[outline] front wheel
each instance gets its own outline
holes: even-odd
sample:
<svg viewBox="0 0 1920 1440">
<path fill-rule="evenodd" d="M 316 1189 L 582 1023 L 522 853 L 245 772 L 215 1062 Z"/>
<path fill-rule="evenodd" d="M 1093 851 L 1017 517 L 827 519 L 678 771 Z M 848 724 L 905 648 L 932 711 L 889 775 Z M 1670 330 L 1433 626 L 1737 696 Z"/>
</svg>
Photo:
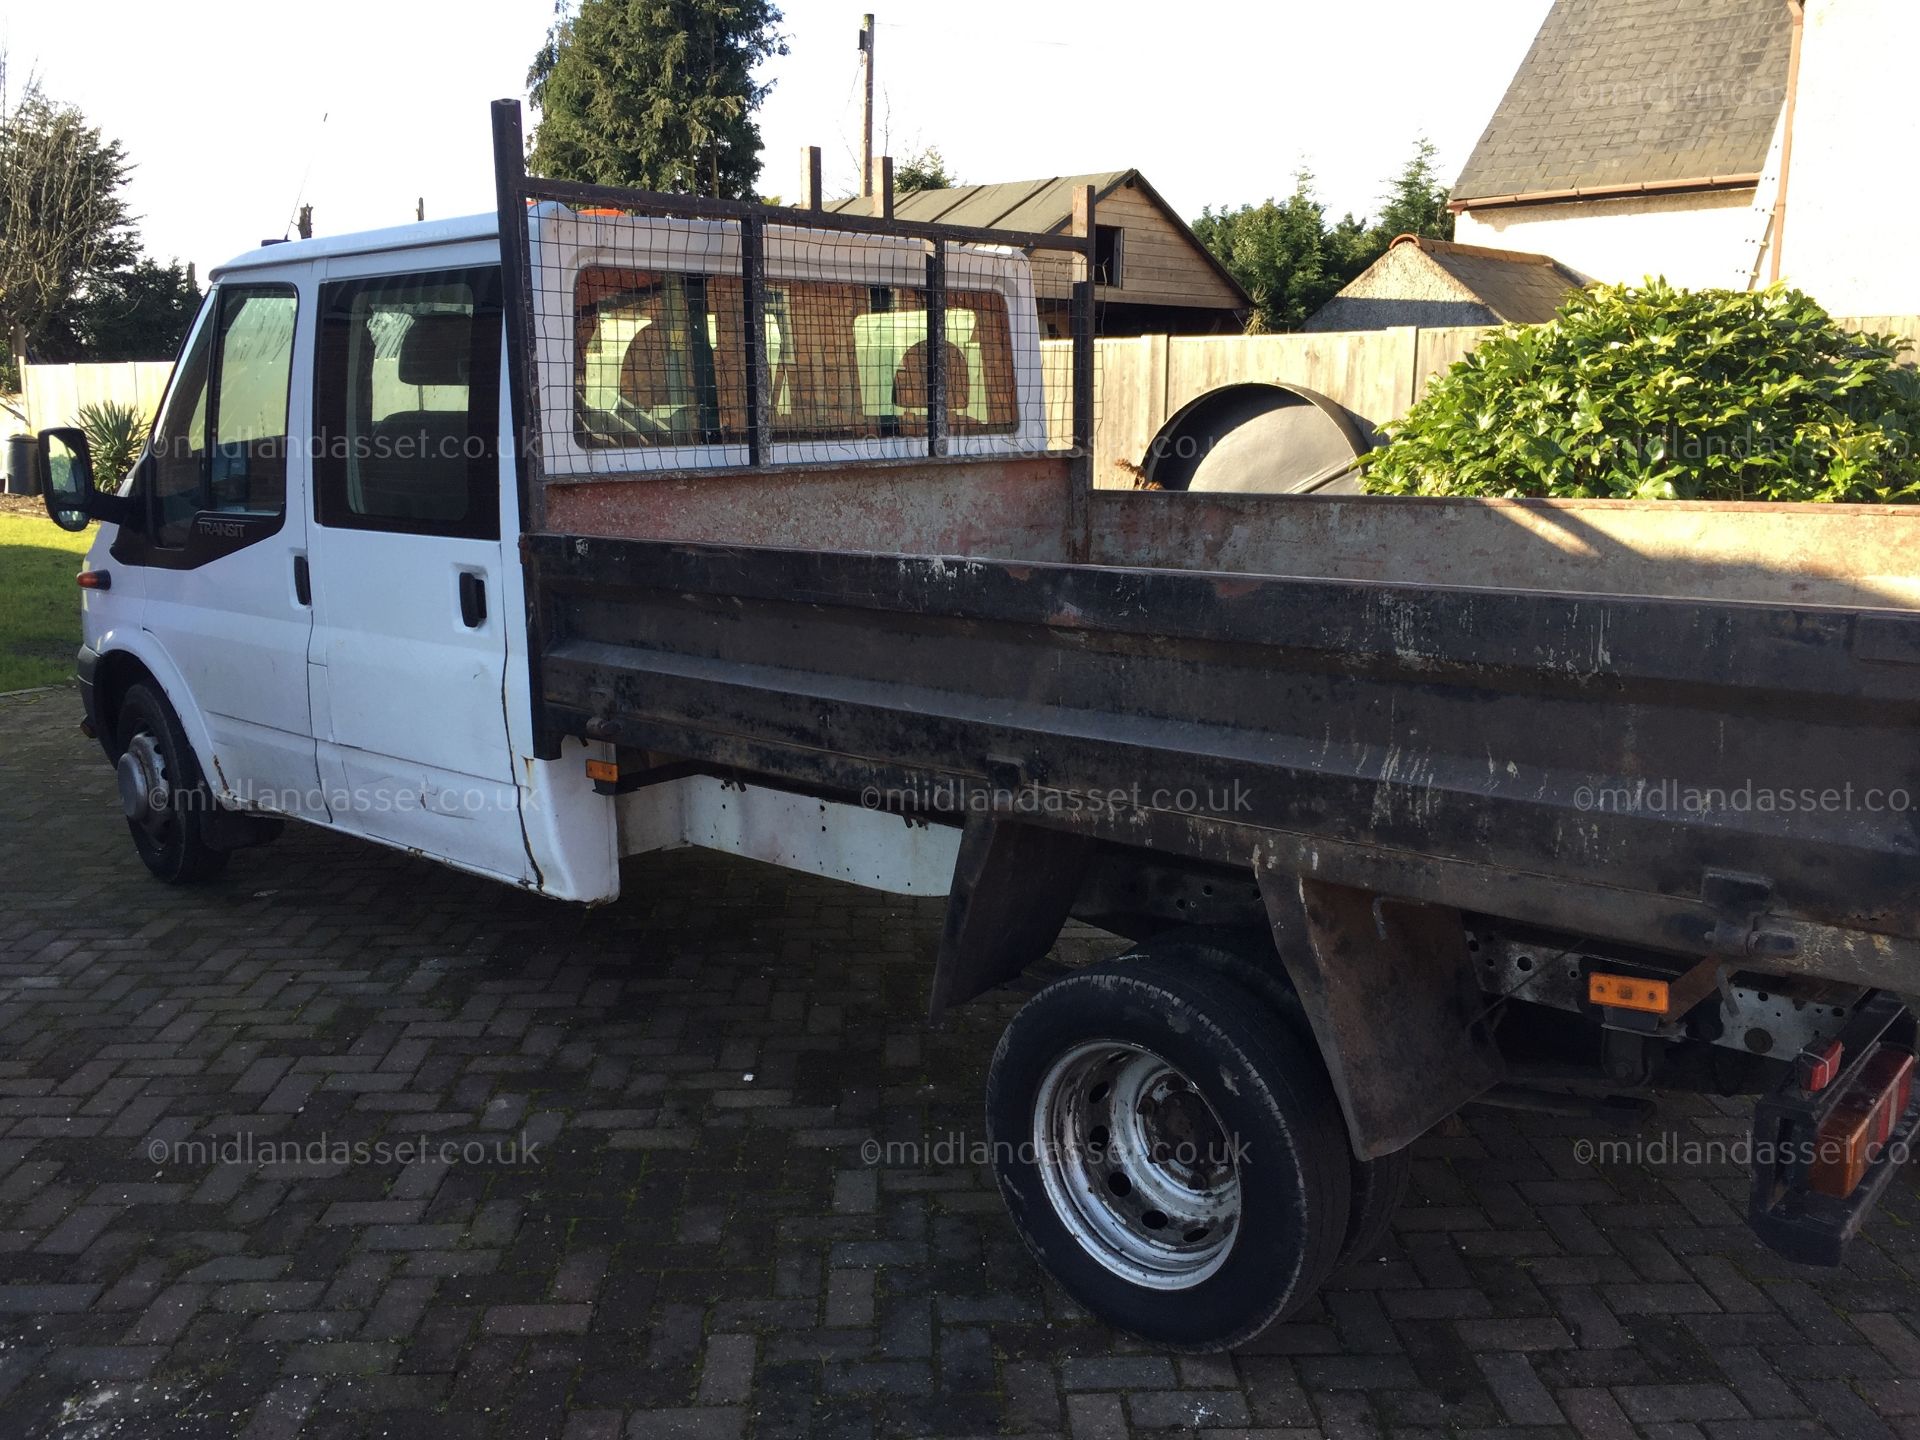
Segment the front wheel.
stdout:
<svg viewBox="0 0 1920 1440">
<path fill-rule="evenodd" d="M 1159 1343 L 1197 1352 L 1243 1344 L 1309 1298 L 1331 1271 L 1341 1250 L 1349 1215 L 1349 1162 L 1337 1103 L 1317 1053 L 1250 994 L 1219 974 L 1158 958 L 1150 950 L 1054 980 L 1031 999 L 1003 1034 L 989 1073 L 987 1119 L 997 1176 L 1017 1229 L 1038 1258 L 1073 1296 L 1104 1321 Z"/>
<path fill-rule="evenodd" d="M 170 705 L 157 690 L 143 683 L 131 686 L 121 699 L 116 736 L 118 756 L 116 769 L 121 802 L 136 849 L 152 874 L 170 884 L 189 884 L 211 879 L 226 867 L 229 851 L 210 845 L 207 829 L 214 816 L 213 800 L 193 752 Z"/>
</svg>

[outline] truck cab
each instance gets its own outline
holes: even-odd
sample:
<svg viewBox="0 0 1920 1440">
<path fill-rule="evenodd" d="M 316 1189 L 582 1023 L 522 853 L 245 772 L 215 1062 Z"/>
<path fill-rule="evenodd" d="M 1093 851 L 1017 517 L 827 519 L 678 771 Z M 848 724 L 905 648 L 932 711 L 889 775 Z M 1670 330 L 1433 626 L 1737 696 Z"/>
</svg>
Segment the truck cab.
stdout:
<svg viewBox="0 0 1920 1440">
<path fill-rule="evenodd" d="M 875 816 L 847 814 L 855 838 L 795 850 L 783 841 L 792 798 L 766 791 L 726 806 L 709 776 L 617 796 L 587 775 L 587 761 L 612 766 L 612 749 L 573 737 L 559 757 L 536 758 L 528 680 L 528 602 L 517 540 L 525 527 L 508 395 L 498 218 L 484 215 L 365 234 L 267 245 L 221 266 L 182 350 L 146 451 L 111 496 L 98 497 L 79 669 L 88 724 L 119 769 L 123 807 L 142 857 L 167 879 L 201 878 L 290 818 L 332 828 L 559 898 L 601 902 L 617 895 L 621 854 L 693 840 L 837 874 L 873 871 L 868 852 L 890 855 L 878 878 L 909 893 L 943 892 L 953 836 L 875 834 Z M 932 375 L 939 374 L 942 443 L 954 456 L 1016 454 L 1046 446 L 1040 356 L 1026 258 L 1006 249 L 956 246 L 947 301 L 930 321 L 921 248 L 882 234 L 839 244 L 824 266 L 811 234 L 771 227 L 765 242 L 765 394 L 776 461 L 872 464 L 926 453 Z M 537 437 L 547 473 L 586 481 L 613 468 L 692 474 L 742 465 L 750 451 L 738 333 L 745 320 L 738 235 L 711 221 L 629 216 L 546 205 L 529 214 L 542 276 L 543 414 L 568 418 Z M 49 463 L 64 476 L 76 439 L 56 431 Z"/>
<path fill-rule="evenodd" d="M 80 672 L 89 723 L 121 768 L 123 800 L 144 856 L 167 870 L 216 868 L 229 843 L 267 833 L 228 816 L 288 817 L 340 829 L 522 885 L 538 885 L 541 867 L 523 835 L 508 683 L 515 581 L 501 537 L 517 533 L 512 484 L 501 485 L 502 335 L 497 228 L 489 215 L 367 235 L 261 247 L 221 268 L 185 343 L 145 452 L 118 489 L 87 564 L 105 583 L 87 591 Z M 206 809 L 181 816 L 153 800 L 184 784 L 204 792 Z M 161 700 L 166 715 L 128 714 L 123 703 L 134 686 Z"/>
</svg>

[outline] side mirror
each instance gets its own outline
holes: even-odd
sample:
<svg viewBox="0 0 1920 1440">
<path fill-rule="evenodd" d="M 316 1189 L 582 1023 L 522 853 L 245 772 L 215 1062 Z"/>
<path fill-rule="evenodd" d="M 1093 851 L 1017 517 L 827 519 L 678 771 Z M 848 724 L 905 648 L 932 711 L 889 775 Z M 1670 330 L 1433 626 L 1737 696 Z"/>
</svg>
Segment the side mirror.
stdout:
<svg viewBox="0 0 1920 1440">
<path fill-rule="evenodd" d="M 97 497 L 89 442 L 84 432 L 76 428 L 61 427 L 40 431 L 38 438 L 38 461 L 42 494 L 50 517 L 57 526 L 71 532 L 83 531 L 93 517 Z"/>
</svg>

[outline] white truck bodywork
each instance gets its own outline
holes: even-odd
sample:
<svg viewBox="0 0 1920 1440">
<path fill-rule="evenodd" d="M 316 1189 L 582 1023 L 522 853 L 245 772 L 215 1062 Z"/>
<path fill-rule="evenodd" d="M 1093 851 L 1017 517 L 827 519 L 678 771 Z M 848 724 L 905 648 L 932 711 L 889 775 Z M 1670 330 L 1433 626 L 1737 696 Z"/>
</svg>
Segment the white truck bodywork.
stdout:
<svg viewBox="0 0 1920 1440">
<path fill-rule="evenodd" d="M 523 526 L 514 483 L 509 402 L 499 385 L 495 422 L 497 524 L 481 536 L 390 531 L 324 523 L 316 502 L 316 337 L 325 286 L 498 267 L 497 220 L 488 215 L 259 248 L 218 269 L 160 414 L 179 409 L 188 360 L 222 319 L 222 295 L 292 294 L 296 307 L 288 380 L 284 509 L 274 530 L 202 563 L 129 563 L 118 525 L 100 525 L 86 564 L 113 574 L 111 589 L 85 591 L 83 674 L 130 661 L 149 674 L 174 707 L 217 801 L 235 810 L 304 820 L 560 899 L 597 903 L 617 897 L 621 856 L 692 844 L 901 894 L 946 894 L 959 832 L 858 806 L 694 775 L 613 797 L 596 791 L 585 762 L 612 760 L 612 747 L 569 738 L 558 761 L 535 760 L 526 656 L 527 597 L 517 542 Z M 711 222 L 591 216 L 546 206 L 531 218 L 537 262 L 570 275 L 615 256 L 667 270 L 738 265 L 737 241 Z M 863 285 L 910 284 L 922 251 L 897 237 L 874 236 L 841 246 L 826 265 L 830 278 Z M 1044 442 L 1039 347 L 1022 343 L 1014 354 L 1021 420 L 1016 435 L 955 436 L 954 453 L 1011 453 Z M 1015 307 L 1034 304 L 1025 258 L 1007 250 L 956 248 L 954 283 L 997 290 Z M 536 316 L 550 392 L 542 395 L 547 416 L 571 416 L 572 315 Z M 556 474 L 592 475 L 595 457 L 560 423 L 545 425 L 545 462 Z M 804 232 L 769 233 L 768 273 L 823 273 Z M 681 469 L 740 464 L 737 445 L 657 448 L 648 461 Z M 914 442 L 899 438 L 847 442 L 849 460 L 909 455 Z M 484 616 L 468 624 L 461 610 L 462 576 L 484 592 Z M 225 525 L 218 510 L 192 516 L 192 541 Z M 132 498 L 143 469 L 137 465 L 120 492 Z"/>
</svg>

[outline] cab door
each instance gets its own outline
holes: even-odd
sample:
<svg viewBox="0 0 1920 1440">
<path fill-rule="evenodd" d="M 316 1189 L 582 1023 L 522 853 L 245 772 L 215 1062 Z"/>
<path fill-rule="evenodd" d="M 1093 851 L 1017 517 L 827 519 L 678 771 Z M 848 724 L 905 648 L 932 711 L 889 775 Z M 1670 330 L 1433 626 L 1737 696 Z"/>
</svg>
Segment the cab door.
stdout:
<svg viewBox="0 0 1920 1440">
<path fill-rule="evenodd" d="M 392 272 L 393 256 L 334 260 L 320 291 L 316 387 L 316 520 L 310 546 L 316 621 L 311 650 L 321 772 L 335 801 L 335 823 L 363 835 L 501 878 L 533 879 L 521 824 L 504 697 L 508 618 L 503 606 L 498 435 L 503 330 L 498 263 Z"/>
<path fill-rule="evenodd" d="M 208 740 L 202 766 L 215 793 L 236 806 L 326 821 L 325 797 L 319 792 L 306 665 L 312 618 L 305 589 L 307 455 L 290 437 L 304 433 L 309 375 L 298 276 L 284 281 L 250 278 L 220 283 L 209 297 L 186 347 L 134 484 L 144 504 L 143 524 L 123 526 L 112 551 L 116 562 L 143 570 L 142 628 L 180 679 L 167 684 L 176 712 L 200 717 Z"/>
</svg>

